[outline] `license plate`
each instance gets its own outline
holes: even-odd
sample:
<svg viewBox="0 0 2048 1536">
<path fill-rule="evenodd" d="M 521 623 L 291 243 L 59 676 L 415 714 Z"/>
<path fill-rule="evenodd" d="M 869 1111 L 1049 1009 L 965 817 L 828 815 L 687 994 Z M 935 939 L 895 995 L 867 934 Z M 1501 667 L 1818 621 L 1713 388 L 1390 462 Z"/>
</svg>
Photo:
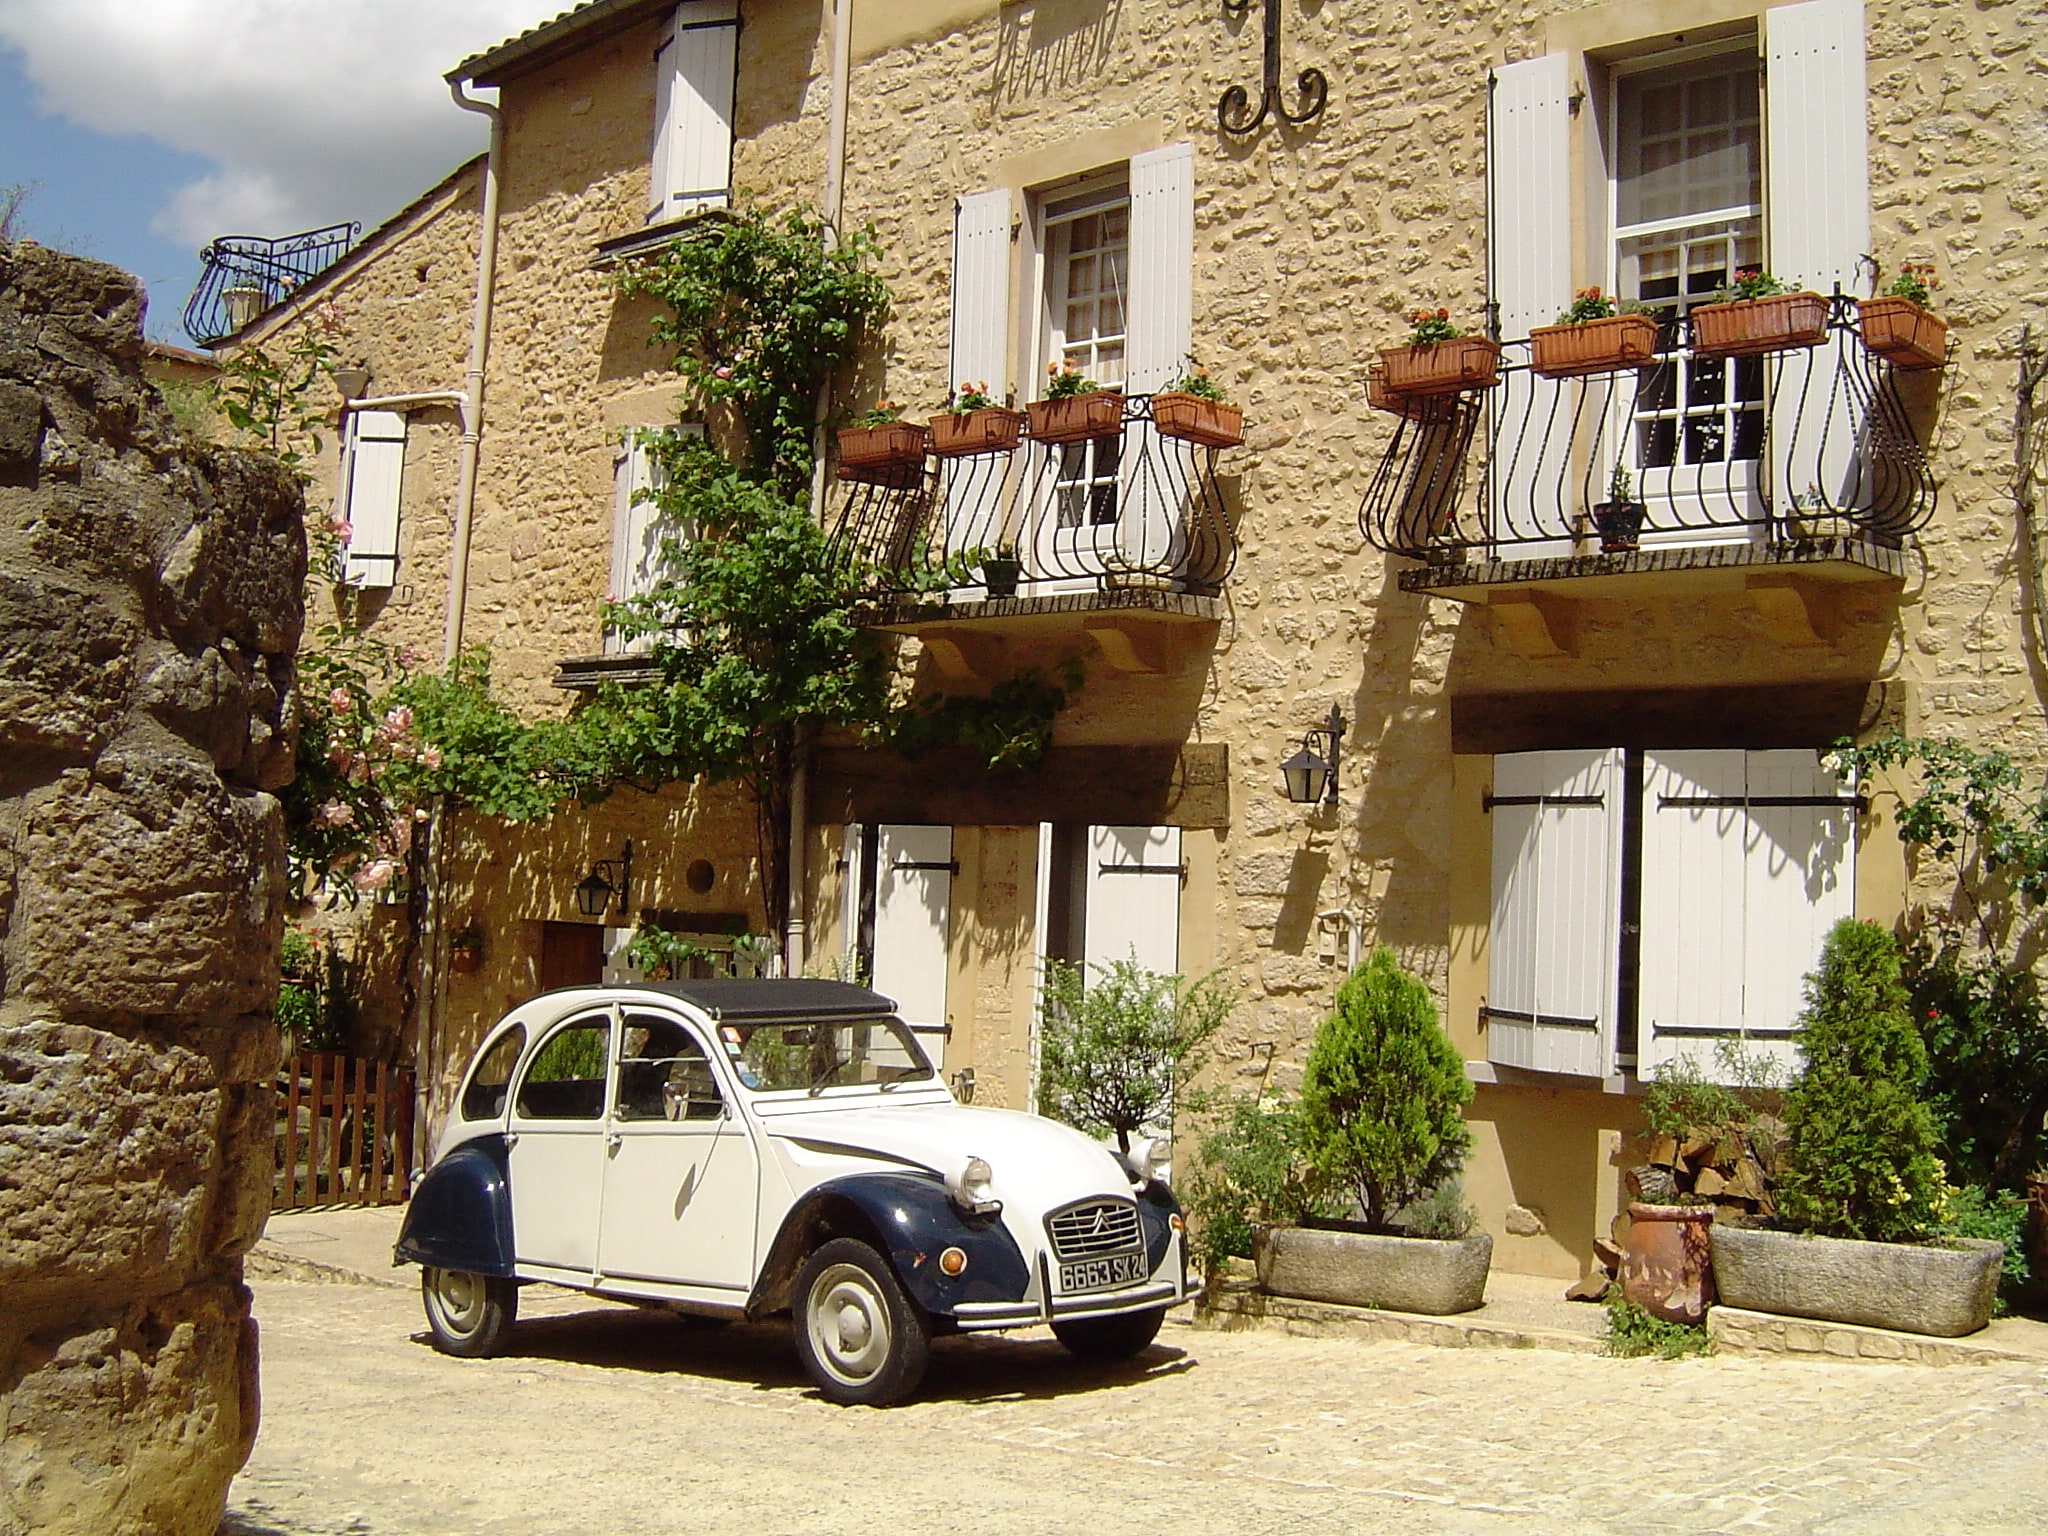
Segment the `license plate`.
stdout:
<svg viewBox="0 0 2048 1536">
<path fill-rule="evenodd" d="M 1097 1291 L 1139 1282 L 1147 1278 L 1146 1255 L 1141 1251 L 1102 1258 L 1061 1264 L 1059 1272 L 1059 1288 L 1066 1293 Z"/>
</svg>

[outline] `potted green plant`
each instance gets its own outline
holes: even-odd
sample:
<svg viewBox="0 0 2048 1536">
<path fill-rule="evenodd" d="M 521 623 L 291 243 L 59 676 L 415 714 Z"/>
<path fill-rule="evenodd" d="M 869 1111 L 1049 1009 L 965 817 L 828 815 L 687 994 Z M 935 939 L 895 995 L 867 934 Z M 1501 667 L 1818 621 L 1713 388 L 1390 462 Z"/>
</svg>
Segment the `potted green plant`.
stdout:
<svg viewBox="0 0 2048 1536">
<path fill-rule="evenodd" d="M 1531 370 L 1544 377 L 1562 379 L 1640 368 L 1656 361 L 1658 322 L 1632 301 L 1619 301 L 1596 285 L 1578 291 L 1556 325 L 1531 329 Z"/>
<path fill-rule="evenodd" d="M 860 416 L 853 425 L 837 432 L 841 480 L 896 485 L 921 475 L 930 438 L 926 426 L 902 420 L 899 407 L 884 399 Z"/>
<path fill-rule="evenodd" d="M 449 963 L 452 970 L 463 973 L 471 973 L 479 969 L 482 961 L 484 938 L 481 928 L 472 919 L 451 931 L 448 936 Z"/>
<path fill-rule="evenodd" d="M 1380 948 L 1338 987 L 1332 1011 L 1318 1028 L 1305 1068 L 1300 1099 L 1302 1153 L 1326 1186 L 1347 1196 L 1356 1216 L 1342 1220 L 1319 1219 L 1267 1231 L 1257 1253 L 1260 1285 L 1275 1294 L 1439 1315 L 1472 1310 L 1483 1303 L 1493 1238 L 1472 1231 L 1473 1215 L 1456 1192 L 1455 1181 L 1472 1142 L 1461 1113 L 1473 1094 L 1460 1053 L 1444 1033 L 1426 985 L 1400 967 L 1391 950 Z"/>
<path fill-rule="evenodd" d="M 1635 498 L 1632 476 L 1623 460 L 1617 459 L 1611 472 L 1607 500 L 1594 506 L 1593 515 L 1603 554 L 1636 551 L 1646 512 L 1646 505 Z"/>
<path fill-rule="evenodd" d="M 1227 403 L 1222 390 L 1203 367 L 1191 360 L 1187 371 L 1168 390 L 1152 397 L 1153 420 L 1160 435 L 1213 448 L 1229 448 L 1243 443 L 1244 419 L 1242 408 Z"/>
<path fill-rule="evenodd" d="M 1045 397 L 1028 405 L 1030 435 L 1037 441 L 1056 444 L 1071 443 L 1117 435 L 1122 430 L 1123 394 L 1100 385 L 1080 372 L 1071 361 L 1049 364 Z"/>
<path fill-rule="evenodd" d="M 1948 326 L 1928 308 L 1939 280 L 1931 263 L 1906 262 L 1882 292 L 1859 302 L 1859 332 L 1866 349 L 1904 371 L 1939 368 L 1946 362 Z"/>
<path fill-rule="evenodd" d="M 988 597 L 992 599 L 1015 598 L 1022 572 L 1022 563 L 1013 544 L 999 544 L 993 553 L 985 554 L 980 562 L 980 570 Z"/>
<path fill-rule="evenodd" d="M 1829 932 L 1817 970 L 1809 976 L 1798 1041 L 1805 1062 L 1784 1098 L 1785 1154 L 1776 1192 L 1777 1220 L 1771 1228 L 1714 1223 L 1710 1243 L 1721 1302 L 1746 1309 L 1938 1336 L 1960 1336 L 1984 1327 L 1991 1315 L 2006 1252 L 2003 1243 L 1984 1239 L 1939 1239 L 1946 1221 L 1944 1180 L 1934 1116 L 1918 1094 L 1928 1069 L 1926 1047 L 1910 1016 L 1897 945 L 1890 932 L 1873 922 L 1844 919 Z"/>
<path fill-rule="evenodd" d="M 944 412 L 929 419 L 932 454 L 940 459 L 1012 451 L 1018 446 L 1025 418 L 1023 414 L 1009 409 L 990 396 L 988 383 L 971 383 L 962 381 L 948 398 Z"/>
<path fill-rule="evenodd" d="M 1706 359 L 1761 355 L 1818 345 L 1826 335 L 1828 300 L 1811 290 L 1798 290 L 1755 267 L 1738 269 L 1734 281 L 1716 292 L 1711 302 L 1691 310 L 1691 352 Z"/>
<path fill-rule="evenodd" d="M 1393 396 L 1430 397 L 1490 387 L 1497 377 L 1500 348 L 1496 342 L 1469 333 L 1451 321 L 1448 308 L 1418 309 L 1410 311 L 1408 319 L 1412 329 L 1406 345 L 1380 351 L 1385 390 Z"/>
</svg>

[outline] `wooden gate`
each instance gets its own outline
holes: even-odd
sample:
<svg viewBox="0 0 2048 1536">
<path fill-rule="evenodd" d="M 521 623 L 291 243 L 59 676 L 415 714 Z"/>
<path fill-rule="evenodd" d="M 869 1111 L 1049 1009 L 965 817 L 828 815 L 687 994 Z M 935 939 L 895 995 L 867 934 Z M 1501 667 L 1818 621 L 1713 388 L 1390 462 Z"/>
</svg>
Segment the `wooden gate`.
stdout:
<svg viewBox="0 0 2048 1536">
<path fill-rule="evenodd" d="M 411 1072 L 387 1064 L 326 1052 L 305 1052 L 288 1058 L 278 1083 L 277 1169 L 272 1202 L 273 1210 L 314 1205 L 376 1205 L 400 1203 L 408 1199 L 413 1137 L 414 1081 Z"/>
</svg>

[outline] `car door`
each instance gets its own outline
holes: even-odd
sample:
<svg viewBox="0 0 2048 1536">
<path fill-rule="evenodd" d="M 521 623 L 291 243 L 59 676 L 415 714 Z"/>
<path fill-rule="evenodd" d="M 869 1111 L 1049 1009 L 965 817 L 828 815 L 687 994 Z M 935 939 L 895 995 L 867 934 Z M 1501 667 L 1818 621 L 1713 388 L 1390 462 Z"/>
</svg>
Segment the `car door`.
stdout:
<svg viewBox="0 0 2048 1536">
<path fill-rule="evenodd" d="M 507 1133 L 515 1252 L 519 1265 L 589 1273 L 596 1264 L 598 1243 L 599 1195 L 604 1167 L 605 1099 L 613 1030 L 612 1011 L 599 1008 L 570 1017 L 542 1037 L 526 1063 L 512 1097 Z"/>
<path fill-rule="evenodd" d="M 631 1290 L 635 1281 L 707 1289 L 742 1302 L 752 1284 L 759 1178 L 756 1149 L 745 1121 L 730 1103 L 704 1042 L 693 1028 L 673 1016 L 630 1010 L 624 1015 L 619 1070 L 607 1131 L 598 1266 L 603 1279 Z"/>
</svg>

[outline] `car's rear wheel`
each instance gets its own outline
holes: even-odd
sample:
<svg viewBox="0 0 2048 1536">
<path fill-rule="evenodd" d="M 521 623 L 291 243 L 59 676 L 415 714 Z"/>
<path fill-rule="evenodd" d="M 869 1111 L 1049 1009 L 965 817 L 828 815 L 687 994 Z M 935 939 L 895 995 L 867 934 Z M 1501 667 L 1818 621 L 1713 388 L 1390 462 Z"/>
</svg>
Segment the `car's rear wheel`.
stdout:
<svg viewBox="0 0 2048 1536">
<path fill-rule="evenodd" d="M 822 1245 L 808 1258 L 798 1278 L 794 1324 L 796 1342 L 807 1371 L 823 1395 L 837 1404 L 888 1405 L 909 1396 L 920 1385 L 929 1361 L 930 1328 L 924 1316 L 904 1292 L 885 1258 L 867 1243 L 839 1237 Z"/>
<path fill-rule="evenodd" d="M 484 1276 L 464 1271 L 426 1267 L 422 1269 L 422 1300 L 435 1347 L 445 1354 L 473 1358 L 499 1353 L 516 1318 L 518 1287 L 512 1280 Z"/>
<path fill-rule="evenodd" d="M 1053 1322 L 1052 1327 L 1056 1337 L 1071 1352 L 1084 1358 L 1120 1361 L 1136 1355 L 1153 1342 L 1164 1320 L 1166 1308 L 1158 1307 L 1109 1316 Z"/>
</svg>

